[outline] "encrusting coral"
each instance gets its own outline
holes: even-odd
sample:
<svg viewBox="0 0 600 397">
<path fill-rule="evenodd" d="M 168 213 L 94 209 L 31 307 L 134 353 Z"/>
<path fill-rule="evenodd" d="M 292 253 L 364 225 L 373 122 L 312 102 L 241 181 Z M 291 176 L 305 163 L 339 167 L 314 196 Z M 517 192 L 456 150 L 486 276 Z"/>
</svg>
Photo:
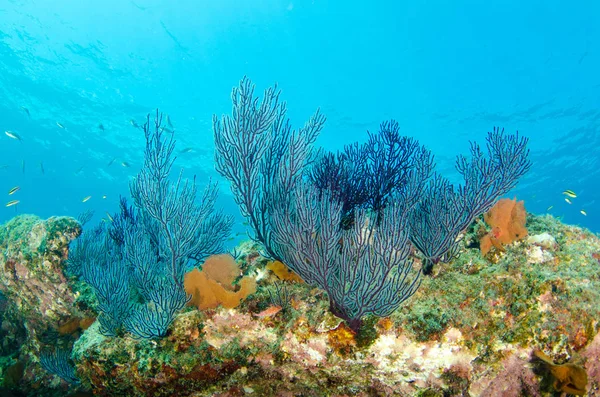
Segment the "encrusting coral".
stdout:
<svg viewBox="0 0 600 397">
<path fill-rule="evenodd" d="M 486 255 L 493 247 L 499 250 L 503 250 L 504 246 L 527 236 L 526 221 L 526 212 L 523 201 L 518 202 L 514 199 L 503 198 L 499 200 L 488 212 L 484 214 L 484 221 L 493 229 L 480 239 L 480 248 L 482 255 Z"/>
</svg>

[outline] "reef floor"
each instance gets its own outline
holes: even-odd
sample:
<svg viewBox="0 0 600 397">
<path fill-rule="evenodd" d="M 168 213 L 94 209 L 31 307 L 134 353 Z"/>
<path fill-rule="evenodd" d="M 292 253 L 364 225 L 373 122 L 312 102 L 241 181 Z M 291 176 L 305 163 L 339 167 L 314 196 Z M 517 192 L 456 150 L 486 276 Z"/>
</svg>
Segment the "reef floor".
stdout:
<svg viewBox="0 0 600 397">
<path fill-rule="evenodd" d="M 189 306 L 178 315 L 165 338 L 154 340 L 137 340 L 126 334 L 116 337 L 101 336 L 95 316 L 93 297 L 84 284 L 63 274 L 69 244 L 82 230 L 72 218 L 41 220 L 32 216 L 20 216 L 0 227 L 0 336 L 2 340 L 0 347 L 0 395 L 205 396 L 552 396 L 574 394 L 600 397 L 600 237 L 580 227 L 566 225 L 551 216 L 527 216 L 528 237 L 482 256 L 473 231 L 466 235 L 460 257 L 446 264 L 437 264 L 431 276 L 423 276 L 420 289 L 389 318 L 367 318 L 358 335 L 329 312 L 325 293 L 286 275 L 259 255 L 254 245 L 248 242 L 238 248 L 241 272 L 256 279 L 258 289 L 237 307 L 202 310 Z M 77 382 L 70 383 L 42 368 L 39 358 L 47 347 L 69 346 Z"/>
</svg>

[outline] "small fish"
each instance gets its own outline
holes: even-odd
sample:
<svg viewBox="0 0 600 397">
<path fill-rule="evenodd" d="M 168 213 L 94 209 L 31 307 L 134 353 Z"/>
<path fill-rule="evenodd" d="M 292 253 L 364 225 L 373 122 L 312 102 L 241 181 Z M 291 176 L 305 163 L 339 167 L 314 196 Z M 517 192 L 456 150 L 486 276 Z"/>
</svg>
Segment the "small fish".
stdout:
<svg viewBox="0 0 600 397">
<path fill-rule="evenodd" d="M 580 213 L 585 216 L 587 216 L 587 212 L 584 210 L 580 210 Z"/>
<path fill-rule="evenodd" d="M 568 204 L 572 204 L 572 202 L 569 198 L 565 198 L 565 200 Z"/>
<path fill-rule="evenodd" d="M 131 125 L 136 128 L 140 128 L 140 127 L 134 119 L 131 119 L 130 122 Z"/>
<path fill-rule="evenodd" d="M 162 131 L 169 132 L 167 133 L 173 134 L 174 132 L 174 130 L 170 128 L 164 127 L 162 127 Z"/>
<path fill-rule="evenodd" d="M 9 165 L 5 164 L 1 164 L 3 165 L 0 165 L 0 170 L 6 169 L 9 168 Z"/>
<path fill-rule="evenodd" d="M 107 167 L 110 167 L 116 160 L 116 158 L 112 158 L 108 164 L 107 163 Z"/>
<path fill-rule="evenodd" d="M 173 128 L 173 124 L 172 123 L 169 115 L 168 114 L 166 118 L 167 124 L 170 128 Z"/>
<path fill-rule="evenodd" d="M 577 196 L 575 192 L 571 190 L 566 190 L 561 193 L 567 196 L 572 198 L 576 198 Z"/>
<path fill-rule="evenodd" d="M 91 199 L 92 196 L 87 196 L 83 198 L 82 201 L 84 203 Z"/>
<path fill-rule="evenodd" d="M 104 195 L 103 194 L 102 199 L 106 199 L 107 197 L 108 196 Z"/>
<path fill-rule="evenodd" d="M 22 168 L 21 166 L 22 170 L 23 175 L 25 172 L 25 160 L 22 160 Z"/>
<path fill-rule="evenodd" d="M 14 139 L 20 141 L 22 141 L 22 139 L 16 132 L 10 131 L 6 130 L 8 131 L 5 131 L 5 136 L 6 134 L 9 138 Z"/>
<path fill-rule="evenodd" d="M 43 162 L 40 162 L 40 169 L 43 176 L 45 173 L 45 171 L 44 167 Z"/>
<path fill-rule="evenodd" d="M 179 152 L 183 154 L 184 153 L 189 153 L 194 151 L 195 150 L 191 147 L 188 147 L 183 149 Z"/>
<path fill-rule="evenodd" d="M 110 213 L 106 212 L 106 214 L 108 218 L 111 222 L 114 222 L 114 220 L 112 216 L 111 217 Z"/>
<path fill-rule="evenodd" d="M 23 106 L 19 107 L 26 113 L 29 118 L 31 117 L 30 115 L 30 111 L 28 110 L 29 109 Z"/>
<path fill-rule="evenodd" d="M 553 207 L 553 205 L 552 205 L 548 207 L 546 211 L 550 211 Z"/>
<path fill-rule="evenodd" d="M 56 122 L 56 124 L 59 128 L 64 129 L 66 128 L 64 125 L 59 122 Z"/>
<path fill-rule="evenodd" d="M 75 171 L 75 175 L 79 175 L 81 173 L 85 166 L 82 166 Z"/>
<path fill-rule="evenodd" d="M 98 126 L 98 127 L 101 131 L 105 131 L 105 128 L 101 122 Z"/>
<path fill-rule="evenodd" d="M 11 200 L 13 201 L 9 201 L 6 205 L 6 207 L 9 207 L 14 206 L 20 203 L 20 201 L 18 200 Z"/>
<path fill-rule="evenodd" d="M 254 314 L 256 317 L 261 318 L 268 317 L 272 317 L 278 313 L 282 310 L 282 307 L 278 305 L 274 305 L 269 307 L 258 313 Z"/>
<path fill-rule="evenodd" d="M 127 168 L 130 167 L 130 164 L 124 161 L 122 162 L 121 163 L 122 166 Z"/>
<path fill-rule="evenodd" d="M 15 193 L 20 190 L 20 186 L 16 186 L 12 188 L 11 188 L 8 193 L 8 195 L 11 195 Z"/>
</svg>

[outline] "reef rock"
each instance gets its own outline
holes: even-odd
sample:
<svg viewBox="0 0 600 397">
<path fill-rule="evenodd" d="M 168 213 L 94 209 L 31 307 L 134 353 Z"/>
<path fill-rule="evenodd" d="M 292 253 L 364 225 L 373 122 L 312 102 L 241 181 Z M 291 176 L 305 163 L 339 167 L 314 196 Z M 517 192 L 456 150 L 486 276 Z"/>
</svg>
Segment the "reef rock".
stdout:
<svg viewBox="0 0 600 397">
<path fill-rule="evenodd" d="M 189 306 L 177 315 L 166 337 L 153 340 L 136 340 L 128 334 L 111 337 L 100 335 L 97 322 L 85 331 L 73 346 L 72 356 L 81 387 L 99 395 L 136 396 L 426 396 L 551 396 L 570 389 L 557 380 L 555 368 L 574 368 L 587 378 L 587 384 L 575 385 L 590 396 L 599 396 L 600 308 L 600 265 L 594 255 L 600 252 L 600 238 L 584 229 L 564 225 L 554 218 L 529 215 L 527 227 L 534 236 L 548 233 L 557 244 L 545 244 L 536 239 L 505 246 L 492 263 L 478 249 L 464 245 L 460 257 L 446 264 L 439 264 L 434 275 L 423 278 L 421 288 L 389 318 L 366 318 L 360 332 L 356 334 L 328 311 L 328 300 L 323 292 L 304 283 L 278 281 L 279 288 L 274 293 L 271 285 L 277 277 L 266 270 L 267 261 L 252 251 L 238 259 L 240 267 L 261 273 L 256 292 L 236 307 L 202 310 Z M 529 261 L 532 252 L 552 255 L 550 261 Z M 283 292 L 279 302 L 286 303 L 275 307 L 272 294 Z M 536 359 L 543 351 L 546 361 Z"/>
<path fill-rule="evenodd" d="M 557 244 L 556 240 L 552 235 L 546 232 L 539 234 L 535 235 L 531 235 L 527 238 L 527 242 L 531 244 L 539 246 L 546 250 L 552 250 L 557 248 Z"/>
<path fill-rule="evenodd" d="M 2 323 L 3 355 L 10 353 L 25 362 L 32 358 L 36 361 L 43 344 L 53 343 L 61 325 L 67 323 L 80 313 L 75 305 L 75 296 L 63 272 L 63 267 L 67 257 L 69 243 L 81 234 L 81 227 L 78 221 L 69 217 L 54 217 L 44 220 L 32 215 L 23 215 L 14 218 L 0 227 L 0 291 L 4 297 Z"/>
<path fill-rule="evenodd" d="M 590 253 L 600 252 L 600 238 L 582 229 L 563 225 L 554 219 L 532 216 L 529 228 L 538 235 L 550 229 L 559 239 L 545 237 L 505 247 L 496 263 L 491 263 L 476 249 L 464 248 L 460 257 L 448 264 L 440 264 L 434 277 L 424 277 L 421 287 L 411 299 L 389 318 L 367 319 L 363 330 L 356 335 L 340 320 L 328 312 L 326 298 L 322 292 L 302 283 L 287 283 L 290 302 L 284 310 L 274 310 L 266 290 L 271 280 L 267 277 L 259 282 L 258 291 L 236 308 L 199 311 L 189 307 L 176 318 L 167 337 L 153 341 L 139 341 L 128 336 L 109 338 L 99 335 L 96 325 L 87 330 L 75 345 L 73 356 L 82 382 L 101 394 L 141 396 L 270 396 L 315 395 L 475 396 L 550 396 L 559 391 L 546 364 L 535 358 L 533 351 L 542 350 L 559 366 L 567 363 L 587 372 L 589 396 L 600 386 L 597 355 L 600 308 L 595 303 L 600 297 L 599 265 Z M 549 255 L 552 248 L 552 260 L 529 261 L 531 251 Z M 559 240 L 560 244 L 546 242 Z"/>
</svg>

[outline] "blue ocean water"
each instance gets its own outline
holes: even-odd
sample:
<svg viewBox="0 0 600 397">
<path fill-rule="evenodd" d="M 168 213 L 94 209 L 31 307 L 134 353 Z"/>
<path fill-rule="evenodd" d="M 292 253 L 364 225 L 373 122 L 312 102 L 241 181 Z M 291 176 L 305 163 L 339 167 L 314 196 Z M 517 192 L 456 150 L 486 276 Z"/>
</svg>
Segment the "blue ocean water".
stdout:
<svg viewBox="0 0 600 397">
<path fill-rule="evenodd" d="M 397 119 L 406 135 L 413 136 L 435 153 L 438 169 L 451 177 L 455 155 L 468 152 L 470 139 L 483 143 L 487 132 L 497 125 L 530 137 L 533 167 L 510 195 L 523 200 L 529 212 L 554 214 L 568 223 L 579 224 L 600 232 L 600 154 L 600 27 L 597 23 L 600 7 L 598 2 L 528 1 L 479 2 L 475 1 L 377 2 L 304 0 L 262 1 L 139 0 L 69 1 L 1 0 L 0 7 L 0 190 L 2 196 L 0 223 L 22 212 L 43 216 L 76 214 L 94 209 L 96 220 L 117 209 L 119 194 L 129 196 L 128 181 L 139 171 L 143 158 L 144 136 L 130 121 L 141 124 L 154 108 L 168 113 L 175 127 L 179 153 L 176 165 L 184 168 L 186 176 L 196 175 L 201 186 L 216 175 L 213 158 L 212 115 L 231 112 L 230 90 L 246 74 L 260 91 L 278 82 L 294 126 L 299 127 L 318 107 L 329 118 L 317 144 L 333 150 L 366 138 L 366 130 L 376 131 L 383 120 Z M 226 183 L 221 183 L 220 203 L 227 213 L 239 214 Z M 562 191 L 571 189 L 578 195 L 568 204 Z M 16 131 L 23 141 L 10 139 L 3 131 Z M 19 206 L 4 207 L 9 200 L 20 200 Z M 9 197 L 8 191 L 16 185 L 22 189 Z"/>
</svg>

